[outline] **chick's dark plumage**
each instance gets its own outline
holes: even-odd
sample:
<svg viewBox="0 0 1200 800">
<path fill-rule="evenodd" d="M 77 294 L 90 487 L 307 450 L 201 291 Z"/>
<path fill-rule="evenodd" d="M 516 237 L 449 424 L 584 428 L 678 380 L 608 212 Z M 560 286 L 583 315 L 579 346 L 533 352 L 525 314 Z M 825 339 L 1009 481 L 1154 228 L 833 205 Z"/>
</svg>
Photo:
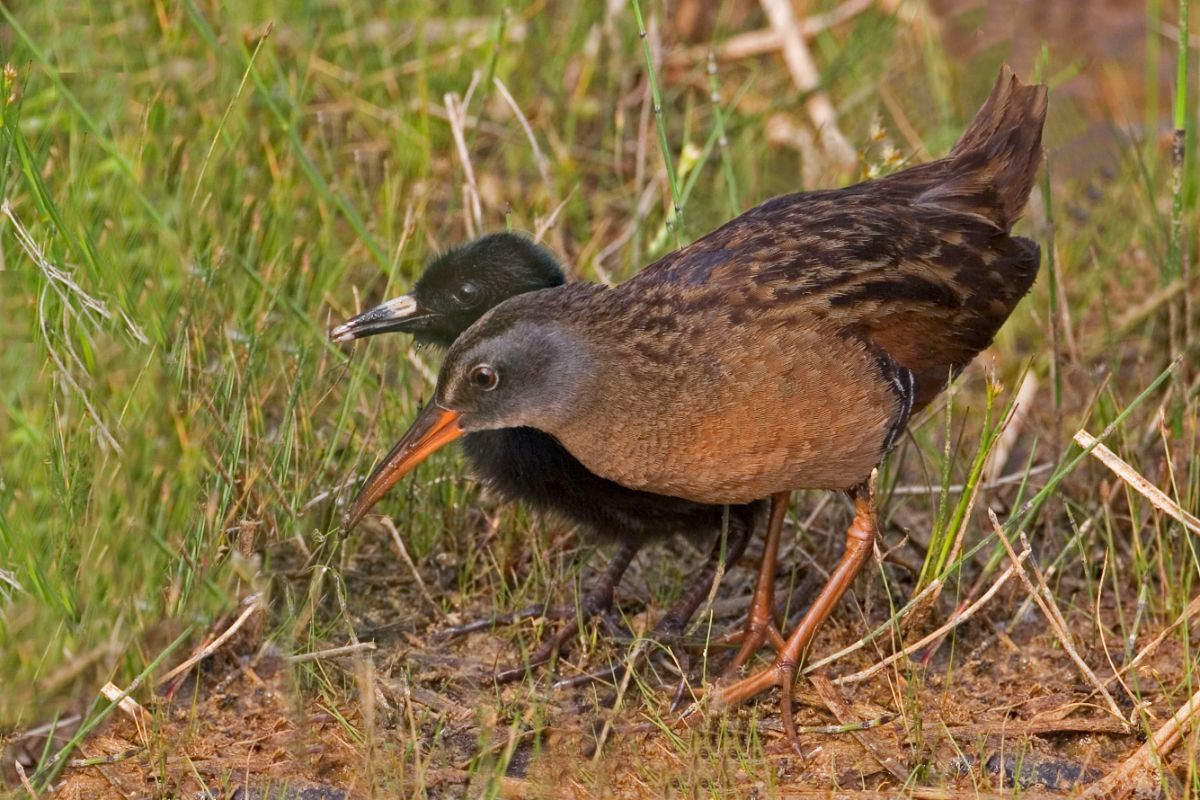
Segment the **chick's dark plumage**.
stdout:
<svg viewBox="0 0 1200 800">
<path fill-rule="evenodd" d="M 447 349 L 460 334 L 488 310 L 513 296 L 563 284 L 565 279 L 560 266 L 552 253 L 526 236 L 515 233 L 503 232 L 484 236 L 451 249 L 433 259 L 414 286 L 411 295 L 426 316 L 426 320 L 406 328 L 418 342 Z"/>
<path fill-rule="evenodd" d="M 724 525 L 724 507 L 631 489 L 588 470 L 552 436 L 529 426 L 475 432 L 462 438 L 463 451 L 473 476 L 500 498 L 563 519 L 601 537 L 619 542 L 622 547 L 605 579 L 615 582 L 638 548 L 651 539 L 679 533 L 694 538 L 714 537 Z M 432 259 L 408 295 L 390 300 L 334 329 L 332 338 L 342 341 L 390 332 L 408 332 L 420 343 L 445 349 L 486 311 L 512 297 L 562 285 L 565 278 L 553 254 L 520 233 L 496 233 L 458 246 Z M 730 508 L 731 545 L 728 555 L 735 559 L 752 531 L 763 503 L 747 503 Z M 687 622 L 694 598 L 687 594 L 668 615 L 665 628 L 675 628 Z M 593 605 L 609 603 L 612 591 L 600 583 Z M 712 564 L 698 573 L 701 584 L 712 571 Z"/>
<path fill-rule="evenodd" d="M 1041 164 L 1046 87 L 1025 85 L 1005 66 L 980 111 L 946 158 L 843 189 L 786 195 L 767 201 L 614 287 L 574 284 L 512 298 L 488 313 L 454 342 L 443 365 L 435 397 L 368 481 L 351 514 L 359 514 L 429 453 L 461 434 L 529 425 L 551 435 L 590 471 L 628 487 L 706 504 L 741 503 L 771 495 L 772 511 L 755 606 L 766 608 L 788 493 L 799 488 L 845 490 L 854 498 L 855 512 L 841 560 L 786 641 L 775 632 L 775 664 L 705 697 L 714 709 L 740 702 L 771 686 L 780 687 L 783 724 L 795 745 L 790 689 L 803 653 L 871 553 L 878 530 L 870 477 L 914 412 L 924 406 L 990 342 L 1037 277 L 1040 253 L 1034 242 L 1010 235 Z M 766 625 L 770 616 L 752 611 L 750 620 Z M 752 647 L 758 634 L 746 627 Z"/>
</svg>

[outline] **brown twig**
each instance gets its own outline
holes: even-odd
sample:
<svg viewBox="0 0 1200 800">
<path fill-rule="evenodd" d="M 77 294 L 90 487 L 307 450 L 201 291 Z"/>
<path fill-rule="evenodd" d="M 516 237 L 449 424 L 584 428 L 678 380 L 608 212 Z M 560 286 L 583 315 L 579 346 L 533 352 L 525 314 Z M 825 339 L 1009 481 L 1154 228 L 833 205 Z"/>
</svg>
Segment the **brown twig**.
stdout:
<svg viewBox="0 0 1200 800">
<path fill-rule="evenodd" d="M 465 138 L 465 104 L 455 93 L 446 93 L 443 99 L 447 114 L 448 121 L 465 178 L 464 185 L 464 220 L 469 238 L 474 238 L 482 228 L 482 208 L 475 175 Z"/>
<path fill-rule="evenodd" d="M 37 800 L 39 796 L 30 782 L 20 761 L 21 760 L 14 760 L 14 767 L 20 782 L 32 799 Z"/>
<path fill-rule="evenodd" d="M 376 650 L 376 643 L 372 641 L 366 641 L 322 650 L 288 656 L 283 659 L 286 663 L 295 664 L 318 660 L 338 658 L 357 655 Z"/>
<path fill-rule="evenodd" d="M 1163 513 L 1171 517 L 1193 533 L 1200 534 L 1200 520 L 1188 512 L 1108 448 L 1086 431 L 1080 430 L 1074 436 L 1074 441 L 1083 448 L 1092 447 L 1090 454 L 1104 464 L 1128 485 L 1148 500 Z"/>
<path fill-rule="evenodd" d="M 995 532 L 1005 549 L 1027 591 L 1042 611 L 1059 641 L 1079 670 L 1096 691 L 1104 698 L 1112 714 L 1124 722 L 1125 718 L 1115 700 L 1104 685 L 1078 653 L 1067 625 L 1053 600 L 1053 596 L 1040 570 L 1032 563 L 1032 570 L 1039 583 L 1036 587 L 1020 562 L 994 511 L 989 508 L 988 513 Z M 1028 550 L 1028 545 L 1022 533 L 1022 546 Z"/>
<path fill-rule="evenodd" d="M 1127 796 L 1134 791 L 1136 780 L 1158 769 L 1158 765 L 1180 741 L 1184 732 L 1200 715 L 1200 690 L 1190 697 L 1173 716 L 1156 731 L 1153 737 L 1117 768 L 1091 787 L 1082 797 L 1089 798 L 1118 798 Z"/>
<path fill-rule="evenodd" d="M 1016 556 L 1016 562 L 1003 572 L 981 597 L 955 615 L 937 630 L 865 670 L 836 679 L 832 682 L 839 685 L 855 683 L 865 680 L 899 659 L 913 654 L 967 621 L 995 595 L 1021 565 L 1031 552 L 1026 545 L 1020 554 Z"/>
<path fill-rule="evenodd" d="M 247 602 L 247 606 L 239 616 L 226 630 L 198 652 L 155 681 L 158 686 L 164 685 L 179 676 L 185 673 L 202 660 L 212 655 L 236 633 L 254 613 L 262 608 L 258 596 L 251 596 Z"/>
<path fill-rule="evenodd" d="M 418 569 L 410 555 L 395 525 L 389 517 L 385 515 L 380 518 L 383 525 L 387 529 L 398 552 L 402 559 L 410 569 L 422 597 L 438 616 L 442 618 L 446 616 L 444 610 L 433 598 Z"/>
<path fill-rule="evenodd" d="M 856 163 L 857 157 L 855 150 L 838 127 L 836 110 L 827 94 L 820 89 L 821 79 L 815 60 L 805 40 L 790 0 L 759 0 L 773 28 L 781 38 L 783 56 L 796 88 L 807 95 L 805 106 L 811 120 L 818 132 L 827 153 L 839 166 L 848 167 Z"/>
</svg>

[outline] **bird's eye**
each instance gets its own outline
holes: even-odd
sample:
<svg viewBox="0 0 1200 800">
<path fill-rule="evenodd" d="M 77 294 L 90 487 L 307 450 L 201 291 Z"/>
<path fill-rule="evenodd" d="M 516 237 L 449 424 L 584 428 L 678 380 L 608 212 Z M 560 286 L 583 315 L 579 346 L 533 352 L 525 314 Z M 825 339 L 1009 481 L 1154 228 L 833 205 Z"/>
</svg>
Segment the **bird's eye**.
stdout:
<svg viewBox="0 0 1200 800">
<path fill-rule="evenodd" d="M 480 291 L 478 286 L 471 282 L 464 282 L 457 287 L 453 292 L 453 297 L 458 304 L 465 307 L 469 307 L 475 304 L 479 297 Z"/>
<path fill-rule="evenodd" d="M 471 383 L 476 387 L 485 391 L 490 391 L 496 388 L 499 382 L 499 374 L 494 368 L 486 364 L 480 364 L 471 369 L 469 376 Z"/>
</svg>

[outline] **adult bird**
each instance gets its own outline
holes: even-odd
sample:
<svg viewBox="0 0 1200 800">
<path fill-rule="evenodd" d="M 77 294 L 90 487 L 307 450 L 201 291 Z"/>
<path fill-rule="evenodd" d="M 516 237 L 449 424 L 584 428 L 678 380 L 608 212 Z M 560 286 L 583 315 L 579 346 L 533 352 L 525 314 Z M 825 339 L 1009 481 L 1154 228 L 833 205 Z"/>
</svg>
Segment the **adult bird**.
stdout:
<svg viewBox="0 0 1200 800">
<path fill-rule="evenodd" d="M 865 562 L 878 531 L 868 479 L 916 411 L 930 402 L 993 338 L 1036 278 L 1041 254 L 1035 242 L 1011 235 L 1040 167 L 1046 88 L 1022 83 L 1004 66 L 987 100 L 947 157 L 847 188 L 787 195 L 767 201 L 617 286 L 571 284 L 510 299 L 488 313 L 454 342 L 442 367 L 435 396 L 365 484 L 350 516 L 359 516 L 415 464 L 464 433 L 531 426 L 554 437 L 591 472 L 631 488 L 708 504 L 744 503 L 770 495 L 777 510 L 795 488 L 848 491 L 856 509 L 838 565 L 770 666 L 735 683 L 717 687 L 707 698 L 712 709 L 739 703 L 773 686 L 780 688 L 782 720 L 793 743 L 792 684 L 806 648 Z"/>
<path fill-rule="evenodd" d="M 753 529 L 758 506 L 749 502 L 731 508 L 725 552 L 719 546 L 724 507 L 631 489 L 589 471 L 552 436 L 529 426 L 476 432 L 463 437 L 463 450 L 472 473 L 498 496 L 562 518 L 619 543 L 608 567 L 584 593 L 578 609 L 572 609 L 564 626 L 529 657 L 529 668 L 549 660 L 578 630 L 579 620 L 603 613 L 612 607 L 615 587 L 640 548 L 648 541 L 675 533 L 713 538 L 717 543 L 708 562 L 690 581 L 681 597 L 657 625 L 657 632 L 668 637 L 681 632 L 710 588 L 722 558 L 730 563 L 740 556 Z M 384 302 L 331 330 L 331 339 L 342 342 L 389 332 L 409 332 L 417 342 L 444 349 L 483 314 L 510 297 L 562 285 L 566 279 L 553 253 L 522 234 L 504 232 L 487 235 L 439 255 L 428 264 L 410 293 Z M 521 676 L 525 666 L 498 672 L 501 682 Z M 450 633 L 468 632 L 479 626 L 467 625 Z M 543 607 L 530 612 L 545 615 Z"/>
</svg>

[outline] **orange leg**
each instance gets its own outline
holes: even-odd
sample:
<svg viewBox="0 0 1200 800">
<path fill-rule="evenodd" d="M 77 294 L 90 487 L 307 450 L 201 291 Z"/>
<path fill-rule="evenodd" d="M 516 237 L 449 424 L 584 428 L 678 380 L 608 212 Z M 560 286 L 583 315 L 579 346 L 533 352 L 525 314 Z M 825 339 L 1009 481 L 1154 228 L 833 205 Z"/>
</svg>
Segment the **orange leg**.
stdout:
<svg viewBox="0 0 1200 800">
<path fill-rule="evenodd" d="M 792 706 L 793 685 L 799 664 L 819 629 L 851 584 L 870 554 L 877 529 L 871 489 L 864 485 L 852 490 L 856 514 L 847 532 L 845 549 L 839 563 L 822 590 L 789 638 L 773 664 L 738 682 L 715 689 L 708 698 L 709 708 L 719 710 L 735 706 L 774 686 L 779 687 L 781 695 L 780 705 L 784 728 L 793 746 L 797 745 Z"/>
<path fill-rule="evenodd" d="M 775 619 L 774 596 L 774 586 L 779 548 L 790 492 L 781 492 L 772 496 L 770 514 L 760 569 L 750 608 L 741 635 L 741 647 L 725 668 L 723 675 L 728 678 L 733 675 L 768 641 L 778 653 L 786 646 Z"/>
</svg>

